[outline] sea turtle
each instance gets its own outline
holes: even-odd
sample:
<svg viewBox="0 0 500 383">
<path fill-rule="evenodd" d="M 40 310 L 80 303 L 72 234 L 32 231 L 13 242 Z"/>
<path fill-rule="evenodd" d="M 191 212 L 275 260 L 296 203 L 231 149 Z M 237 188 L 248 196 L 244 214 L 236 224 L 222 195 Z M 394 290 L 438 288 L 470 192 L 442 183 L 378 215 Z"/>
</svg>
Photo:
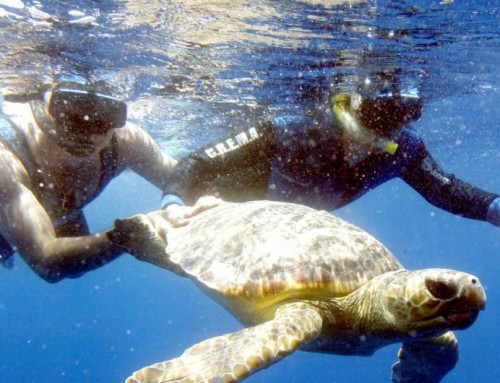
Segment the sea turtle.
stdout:
<svg viewBox="0 0 500 383">
<path fill-rule="evenodd" d="M 239 381 L 279 360 L 297 350 L 348 355 L 370 355 L 379 348 L 397 342 L 404 342 L 392 371 L 393 382 L 439 382 L 454 366 L 458 359 L 457 341 L 451 330 L 468 328 L 475 320 L 479 311 L 485 307 L 486 297 L 478 278 L 462 272 L 444 269 L 406 270 L 384 245 L 362 230 L 330 214 L 295 204 L 265 201 L 242 203 L 225 203 L 194 216 L 186 226 L 174 227 L 160 217 L 164 213 L 156 212 L 116 222 L 110 238 L 139 259 L 158 265 L 192 280 L 208 295 L 234 315 L 246 328 L 236 332 L 208 339 L 186 350 L 180 357 L 147 367 L 134 373 L 126 382 L 230 382 Z"/>
</svg>

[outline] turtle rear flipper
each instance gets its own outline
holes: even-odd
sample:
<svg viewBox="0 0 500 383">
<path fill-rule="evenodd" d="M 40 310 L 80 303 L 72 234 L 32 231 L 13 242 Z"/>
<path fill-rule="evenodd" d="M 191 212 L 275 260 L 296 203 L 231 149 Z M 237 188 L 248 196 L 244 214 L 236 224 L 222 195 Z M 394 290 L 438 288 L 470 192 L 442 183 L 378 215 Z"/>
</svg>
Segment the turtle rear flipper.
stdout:
<svg viewBox="0 0 500 383">
<path fill-rule="evenodd" d="M 304 303 L 294 303 L 283 306 L 279 309 L 274 319 L 259 325 L 203 341 L 186 350 L 180 357 L 144 368 L 134 373 L 125 383 L 183 382 L 209 382 L 214 381 L 237 382 L 270 365 L 279 361 L 319 335 L 322 327 L 322 317 L 314 307 Z"/>
<path fill-rule="evenodd" d="M 440 382 L 445 375 L 454 368 L 458 360 L 459 355 L 457 339 L 452 332 L 448 332 L 438 337 L 427 341 L 417 341 L 413 343 L 404 343 L 399 352 L 399 361 L 392 366 L 393 372 L 392 378 L 394 383 L 435 383 Z"/>
</svg>

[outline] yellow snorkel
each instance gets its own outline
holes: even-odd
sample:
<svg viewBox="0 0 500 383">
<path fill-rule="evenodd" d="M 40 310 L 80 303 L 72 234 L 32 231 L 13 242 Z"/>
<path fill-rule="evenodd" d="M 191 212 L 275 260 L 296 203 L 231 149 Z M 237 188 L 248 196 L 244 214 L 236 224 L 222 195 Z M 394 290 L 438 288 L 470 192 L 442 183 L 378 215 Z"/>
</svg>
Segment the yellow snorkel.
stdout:
<svg viewBox="0 0 500 383">
<path fill-rule="evenodd" d="M 353 138 L 357 143 L 366 144 L 376 147 L 385 152 L 394 155 L 398 149 L 398 145 L 395 141 L 377 135 L 369 129 L 365 128 L 351 112 L 351 94 L 339 94 L 331 98 L 332 108 L 336 118 L 339 122 L 344 130 L 348 132 L 349 136 Z"/>
</svg>

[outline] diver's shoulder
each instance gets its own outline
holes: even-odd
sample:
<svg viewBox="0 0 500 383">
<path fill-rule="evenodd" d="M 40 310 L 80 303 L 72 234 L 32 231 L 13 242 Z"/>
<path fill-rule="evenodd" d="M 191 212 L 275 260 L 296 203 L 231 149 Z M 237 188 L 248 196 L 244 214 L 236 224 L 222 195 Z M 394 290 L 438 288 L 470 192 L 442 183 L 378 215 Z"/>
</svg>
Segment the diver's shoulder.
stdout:
<svg viewBox="0 0 500 383">
<path fill-rule="evenodd" d="M 122 140 L 129 141 L 144 140 L 144 138 L 149 136 L 147 132 L 143 128 L 136 124 L 132 122 L 127 122 L 124 127 L 113 129 L 113 135 L 120 141 L 124 141 Z"/>
<path fill-rule="evenodd" d="M 123 128 L 114 129 L 111 145 L 121 154 L 120 158 L 126 162 L 125 158 L 129 158 L 134 156 L 144 156 L 148 153 L 160 150 L 157 143 L 155 142 L 153 137 L 144 129 L 135 123 L 127 122 Z"/>
</svg>

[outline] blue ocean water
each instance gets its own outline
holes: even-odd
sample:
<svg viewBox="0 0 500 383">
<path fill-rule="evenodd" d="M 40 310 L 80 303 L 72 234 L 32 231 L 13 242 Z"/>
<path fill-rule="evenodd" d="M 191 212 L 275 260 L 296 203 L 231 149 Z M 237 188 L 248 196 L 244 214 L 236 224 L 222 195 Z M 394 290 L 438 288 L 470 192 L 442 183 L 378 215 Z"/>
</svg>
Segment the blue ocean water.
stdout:
<svg viewBox="0 0 500 383">
<path fill-rule="evenodd" d="M 177 158 L 230 128 L 263 115 L 307 109 L 313 94 L 328 88 L 340 76 L 347 82 L 371 69 L 398 68 L 402 78 L 420 88 L 426 103 L 422 118 L 414 124 L 443 168 L 484 189 L 499 192 L 500 161 L 498 114 L 500 59 L 499 1 L 353 1 L 345 3 L 331 0 L 277 1 L 203 1 L 195 0 L 47 1 L 0 0 L 0 93 L 27 90 L 53 77 L 82 75 L 113 82 L 130 105 L 130 119 L 147 129 L 166 151 Z M 125 255 L 113 263 L 80 278 L 51 285 L 39 279 L 18 256 L 13 270 L 0 269 L 0 382 L 121 382 L 133 371 L 145 365 L 177 356 L 186 348 L 204 339 L 239 329 L 241 325 L 188 281 Z M 497 275 L 500 268 L 500 230 L 486 223 L 459 218 L 433 207 L 403 182 L 394 179 L 336 213 L 380 238 L 409 269 L 440 267 L 460 269 L 477 275 L 487 289 L 488 305 L 471 328 L 457 333 L 462 357 L 445 382 L 494 382 L 500 372 L 500 333 L 497 328 L 500 311 L 500 289 Z M 299 352 L 247 380 L 251 382 L 389 382 L 391 364 L 396 360 L 397 344 L 381 350 L 371 357 L 347 357 Z M 124 173 L 85 211 L 94 232 L 110 227 L 114 219 L 159 208 L 160 192 L 132 173 Z"/>
</svg>

